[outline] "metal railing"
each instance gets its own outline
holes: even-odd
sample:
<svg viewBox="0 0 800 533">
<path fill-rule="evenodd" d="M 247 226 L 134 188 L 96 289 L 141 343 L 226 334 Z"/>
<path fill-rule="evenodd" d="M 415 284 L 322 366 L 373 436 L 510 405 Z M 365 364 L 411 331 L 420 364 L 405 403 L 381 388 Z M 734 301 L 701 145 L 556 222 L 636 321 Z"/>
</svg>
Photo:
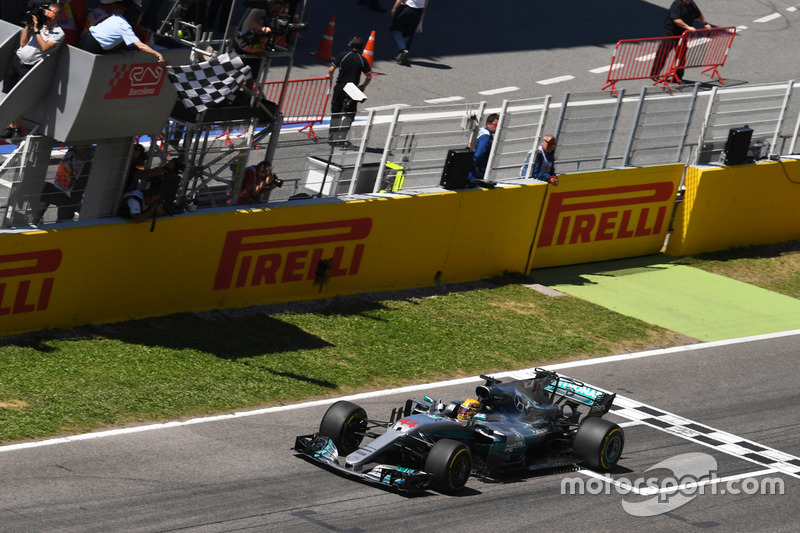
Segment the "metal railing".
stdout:
<svg viewBox="0 0 800 533">
<path fill-rule="evenodd" d="M 698 84 L 671 95 L 647 84 L 637 96 L 621 93 L 610 99 L 607 92 L 566 93 L 560 102 L 548 97 L 504 101 L 499 108 L 489 108 L 485 102 L 433 106 L 403 107 L 359 115 L 349 130 L 346 143 L 318 144 L 292 127 L 282 130 L 273 159 L 273 167 L 284 181 L 284 186 L 271 192 L 269 203 L 304 197 L 421 192 L 439 186 L 448 150 L 468 147 L 474 134 L 490 113 L 498 113 L 500 117 L 484 179 L 505 182 L 518 180 L 527 154 L 536 148 L 545 134 L 558 136 L 557 165 L 558 173 L 678 163 L 718 164 L 730 129 L 748 126 L 754 130 L 752 143 L 762 143 L 758 157 L 798 155 L 800 130 L 800 104 L 791 97 L 796 88 L 791 81 L 757 86 L 717 87 L 705 92 Z M 191 152 L 178 194 L 183 200 L 206 196 L 217 201 L 202 202 L 200 207 L 228 205 L 226 201 L 235 190 L 245 167 L 264 159 L 267 136 L 251 130 L 245 123 L 238 130 L 221 124 L 191 133 L 169 132 L 157 143 L 149 163 L 161 166 L 168 157 Z M 42 153 L 51 154 L 52 140 L 31 135 L 0 164 L 0 206 L 4 228 L 32 223 L 45 180 L 53 181 L 59 151 L 42 161 Z M 80 220 L 113 216 L 119 200 L 120 175 L 127 167 L 128 150 L 124 144 L 96 151 L 92 174 L 105 177 L 101 180 L 90 179 L 80 212 Z M 44 215 L 44 223 L 55 221 L 58 215 L 52 207 Z M 317 127 L 324 138 L 325 124 Z"/>
</svg>

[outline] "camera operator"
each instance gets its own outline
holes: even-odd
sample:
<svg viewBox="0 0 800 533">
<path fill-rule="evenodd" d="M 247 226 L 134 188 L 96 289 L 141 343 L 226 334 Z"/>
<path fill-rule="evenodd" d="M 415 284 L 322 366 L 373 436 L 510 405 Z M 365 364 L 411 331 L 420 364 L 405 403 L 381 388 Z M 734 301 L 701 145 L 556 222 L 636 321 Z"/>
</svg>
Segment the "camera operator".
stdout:
<svg viewBox="0 0 800 533">
<path fill-rule="evenodd" d="M 64 40 L 66 34 L 57 24 L 57 19 L 61 12 L 61 4 L 56 2 L 44 3 L 33 0 L 29 3 L 30 9 L 26 14 L 26 24 L 20 33 L 19 47 L 11 59 L 3 83 L 3 92 L 8 94 L 17 83 L 39 62 L 51 55 Z M 20 114 L 0 135 L 0 139 L 8 139 L 21 137 L 21 125 L 22 115 Z"/>
<path fill-rule="evenodd" d="M 279 179 L 277 175 L 272 173 L 272 166 L 271 161 L 265 161 L 249 167 L 245 171 L 245 175 L 238 196 L 237 201 L 238 205 L 260 203 L 262 194 L 266 193 L 266 197 L 262 201 L 268 201 L 269 193 L 274 189 L 282 186 L 283 181 Z"/>
<path fill-rule="evenodd" d="M 284 0 L 270 0 L 266 5 L 266 9 L 251 9 L 242 23 L 234 43 L 236 51 L 240 54 L 259 54 L 267 48 L 268 38 L 272 32 L 273 20 L 283 12 L 286 4 Z"/>
</svg>

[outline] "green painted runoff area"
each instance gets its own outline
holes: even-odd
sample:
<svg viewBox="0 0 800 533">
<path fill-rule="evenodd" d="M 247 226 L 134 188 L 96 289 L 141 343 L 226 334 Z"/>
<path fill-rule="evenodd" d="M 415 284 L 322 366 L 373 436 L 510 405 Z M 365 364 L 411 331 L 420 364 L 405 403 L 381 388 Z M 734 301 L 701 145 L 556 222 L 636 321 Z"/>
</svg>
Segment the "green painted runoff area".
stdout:
<svg viewBox="0 0 800 533">
<path fill-rule="evenodd" d="M 615 311 L 703 341 L 713 341 L 792 330 L 800 328 L 800 300 L 762 289 L 752 285 L 687 266 L 671 263 L 669 256 L 659 255 L 629 259 L 533 270 L 531 274 L 534 282 L 602 306 Z"/>
</svg>

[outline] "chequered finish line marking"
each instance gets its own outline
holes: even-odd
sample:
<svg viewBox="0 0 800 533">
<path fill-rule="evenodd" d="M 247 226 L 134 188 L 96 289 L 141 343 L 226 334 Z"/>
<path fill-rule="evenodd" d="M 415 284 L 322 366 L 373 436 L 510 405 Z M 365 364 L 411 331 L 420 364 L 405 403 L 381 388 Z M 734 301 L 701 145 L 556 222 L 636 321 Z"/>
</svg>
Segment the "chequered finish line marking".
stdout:
<svg viewBox="0 0 800 533">
<path fill-rule="evenodd" d="M 800 458 L 720 430 L 699 423 L 625 397 L 617 396 L 610 412 L 618 416 L 647 425 L 670 434 L 717 450 L 723 453 L 769 468 L 796 478 L 800 478 Z"/>
<path fill-rule="evenodd" d="M 795 478 L 800 479 L 800 458 L 723 431 L 713 428 L 623 396 L 617 395 L 611 408 L 611 413 L 636 423 L 641 423 L 673 435 L 711 448 L 732 456 L 760 465 Z M 511 375 L 516 379 L 529 379 L 535 376 L 535 369 L 528 369 Z M 588 383 L 583 383 L 589 387 L 610 395 L 610 392 Z"/>
</svg>

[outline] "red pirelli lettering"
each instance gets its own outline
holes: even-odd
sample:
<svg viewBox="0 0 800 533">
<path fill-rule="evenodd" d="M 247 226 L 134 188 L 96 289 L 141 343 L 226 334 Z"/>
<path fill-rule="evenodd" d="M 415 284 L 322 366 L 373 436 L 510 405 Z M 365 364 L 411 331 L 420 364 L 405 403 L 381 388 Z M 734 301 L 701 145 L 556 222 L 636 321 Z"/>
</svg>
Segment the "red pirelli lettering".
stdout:
<svg viewBox="0 0 800 533">
<path fill-rule="evenodd" d="M 551 193 L 538 241 L 536 247 L 545 247 L 553 245 L 574 244 L 634 237 L 642 237 L 660 233 L 662 229 L 667 207 L 665 203 L 673 199 L 674 182 L 658 182 L 648 184 L 630 185 L 570 192 Z M 658 207 L 654 219 L 650 215 L 652 209 Z"/>
<path fill-rule="evenodd" d="M 317 265 L 322 258 L 331 257 L 332 261 L 331 276 L 357 274 L 363 254 L 363 243 L 349 250 L 342 244 L 336 245 L 330 253 L 320 246 L 365 239 L 372 230 L 372 218 L 360 218 L 344 220 L 233 231 L 227 233 L 214 283 L 213 290 L 224 290 L 234 286 L 256 285 L 298 281 L 305 279 L 313 280 Z M 279 249 L 302 248 L 286 252 Z M 349 265 L 346 260 L 349 251 Z"/>
<path fill-rule="evenodd" d="M 48 309 L 53 288 L 54 278 L 50 276 L 39 280 L 33 276 L 55 272 L 60 266 L 63 255 L 60 249 L 52 249 L 21 253 L 0 255 L 0 316 L 27 313 L 38 311 L 44 311 Z"/>
</svg>

